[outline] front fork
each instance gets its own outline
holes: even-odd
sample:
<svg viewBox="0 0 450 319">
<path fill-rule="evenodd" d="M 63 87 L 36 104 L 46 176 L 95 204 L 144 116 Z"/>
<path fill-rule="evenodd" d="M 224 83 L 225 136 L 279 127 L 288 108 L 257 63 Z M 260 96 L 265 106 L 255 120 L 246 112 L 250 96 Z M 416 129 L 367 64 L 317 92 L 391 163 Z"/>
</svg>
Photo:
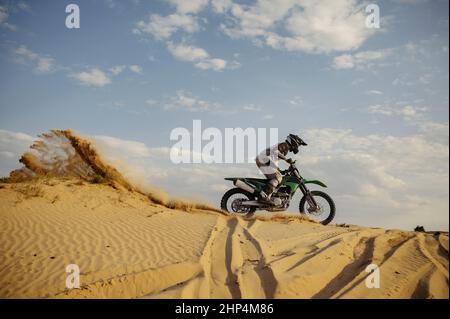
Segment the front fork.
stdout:
<svg viewBox="0 0 450 319">
<path fill-rule="evenodd" d="M 300 183 L 300 189 L 305 197 L 306 200 L 309 205 L 308 210 L 309 213 L 316 211 L 318 208 L 317 202 L 315 200 L 313 196 L 311 196 L 311 192 L 307 189 L 306 185 L 302 183 Z"/>
</svg>

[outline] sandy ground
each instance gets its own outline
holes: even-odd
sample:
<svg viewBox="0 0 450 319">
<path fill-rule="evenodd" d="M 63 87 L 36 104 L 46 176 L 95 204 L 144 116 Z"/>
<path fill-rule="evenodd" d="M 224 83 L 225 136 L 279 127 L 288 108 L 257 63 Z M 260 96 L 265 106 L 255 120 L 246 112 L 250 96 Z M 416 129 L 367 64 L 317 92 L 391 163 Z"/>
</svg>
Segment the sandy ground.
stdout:
<svg viewBox="0 0 450 319">
<path fill-rule="evenodd" d="M 198 210 L 188 212 L 170 209 L 149 202 L 148 198 L 133 191 L 72 179 L 42 179 L 35 181 L 0 185 L 0 298 L 448 298 L 448 233 L 438 235 L 412 232 L 356 227 L 325 226 L 292 218 L 274 218 L 270 220 L 249 220 Z M 81 289 L 66 289 L 66 265 L 76 263 L 81 271 Z M 380 288 L 367 288 L 365 282 L 368 274 L 365 270 L 368 264 L 377 264 L 380 271 Z"/>
</svg>

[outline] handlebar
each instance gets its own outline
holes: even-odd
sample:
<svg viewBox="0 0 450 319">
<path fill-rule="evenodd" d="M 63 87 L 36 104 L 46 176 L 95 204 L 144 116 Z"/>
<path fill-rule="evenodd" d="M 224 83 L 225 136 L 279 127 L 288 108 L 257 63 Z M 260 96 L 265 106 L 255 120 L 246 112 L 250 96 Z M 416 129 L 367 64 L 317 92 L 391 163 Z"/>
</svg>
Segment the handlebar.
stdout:
<svg viewBox="0 0 450 319">
<path fill-rule="evenodd" d="M 285 175 L 291 172 L 293 172 L 297 170 L 296 165 L 295 167 L 296 162 L 295 160 L 291 160 L 293 161 L 289 164 L 289 168 L 285 170 L 280 171 L 282 175 Z"/>
</svg>

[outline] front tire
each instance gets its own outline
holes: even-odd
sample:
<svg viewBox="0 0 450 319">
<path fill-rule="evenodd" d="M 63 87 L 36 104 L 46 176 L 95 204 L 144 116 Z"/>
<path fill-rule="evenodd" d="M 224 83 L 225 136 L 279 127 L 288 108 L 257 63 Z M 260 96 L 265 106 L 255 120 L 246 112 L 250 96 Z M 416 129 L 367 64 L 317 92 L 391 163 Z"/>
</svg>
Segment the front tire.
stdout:
<svg viewBox="0 0 450 319">
<path fill-rule="evenodd" d="M 256 211 L 256 207 L 246 207 L 242 210 L 237 210 L 233 209 L 232 202 L 236 200 L 255 200 L 255 196 L 248 192 L 239 188 L 233 188 L 225 193 L 221 201 L 221 209 L 224 211 L 241 216 L 250 216 Z"/>
<path fill-rule="evenodd" d="M 332 221 L 335 216 L 336 209 L 335 204 L 332 198 L 327 194 L 323 192 L 319 191 L 311 191 L 310 193 L 315 199 L 319 206 L 323 206 L 319 202 L 325 201 L 327 207 L 321 207 L 321 209 L 326 209 L 325 214 L 326 218 L 320 221 L 321 224 L 326 225 Z M 318 217 L 316 212 L 310 213 L 304 210 L 307 203 L 306 198 L 304 195 L 300 202 L 299 207 L 300 213 L 312 218 L 317 221 L 315 217 Z"/>
</svg>

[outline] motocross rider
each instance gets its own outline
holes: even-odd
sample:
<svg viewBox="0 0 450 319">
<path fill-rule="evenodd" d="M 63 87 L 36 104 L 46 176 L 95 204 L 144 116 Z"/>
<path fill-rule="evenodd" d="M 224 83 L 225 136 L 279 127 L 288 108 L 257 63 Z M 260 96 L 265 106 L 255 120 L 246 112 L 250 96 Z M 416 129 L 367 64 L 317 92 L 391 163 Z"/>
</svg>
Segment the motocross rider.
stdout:
<svg viewBox="0 0 450 319">
<path fill-rule="evenodd" d="M 289 134 L 285 141 L 268 148 L 259 154 L 256 158 L 256 164 L 269 181 L 268 182 L 260 193 L 261 200 L 270 202 L 271 197 L 273 193 L 282 180 L 282 173 L 278 165 L 280 159 L 285 161 L 290 164 L 293 162 L 292 159 L 286 157 L 289 152 L 297 154 L 299 150 L 299 146 L 306 146 L 307 144 L 298 136 L 293 134 Z"/>
</svg>

